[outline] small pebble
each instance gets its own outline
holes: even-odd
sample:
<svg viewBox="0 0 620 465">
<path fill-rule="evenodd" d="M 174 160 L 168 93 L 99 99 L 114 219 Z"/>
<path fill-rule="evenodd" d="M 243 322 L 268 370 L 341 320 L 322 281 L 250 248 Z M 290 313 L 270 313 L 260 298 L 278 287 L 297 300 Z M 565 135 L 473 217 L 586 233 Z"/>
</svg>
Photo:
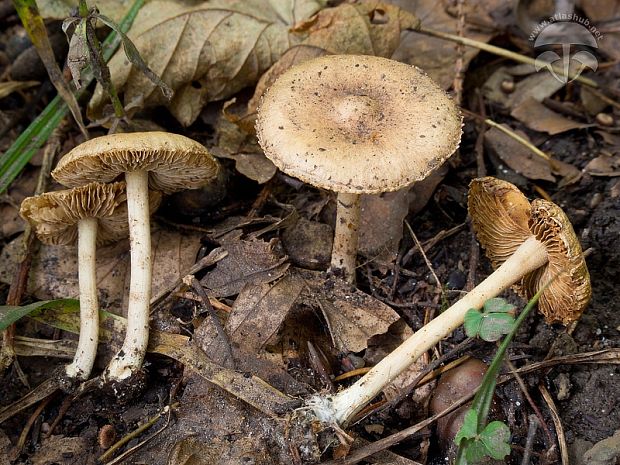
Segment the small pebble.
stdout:
<svg viewBox="0 0 620 465">
<path fill-rule="evenodd" d="M 515 89 L 515 85 L 514 81 L 507 79 L 502 81 L 500 87 L 502 91 L 503 92 L 507 94 L 513 93 Z"/>
<path fill-rule="evenodd" d="M 597 123 L 604 126 L 613 126 L 614 124 L 614 119 L 610 114 L 606 113 L 598 113 L 595 118 Z"/>
</svg>

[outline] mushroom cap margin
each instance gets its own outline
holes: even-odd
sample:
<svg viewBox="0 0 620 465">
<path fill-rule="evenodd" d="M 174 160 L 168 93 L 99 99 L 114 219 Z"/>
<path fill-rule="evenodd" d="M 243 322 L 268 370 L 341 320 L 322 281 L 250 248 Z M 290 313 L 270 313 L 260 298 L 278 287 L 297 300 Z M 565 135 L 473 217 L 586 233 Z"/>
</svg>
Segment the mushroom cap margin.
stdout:
<svg viewBox="0 0 620 465">
<path fill-rule="evenodd" d="M 150 132 L 125 133 L 113 134 L 94 138 L 79 145 L 66 154 L 58 163 L 52 174 L 57 181 L 68 187 L 76 187 L 91 182 L 110 182 L 126 171 L 149 170 L 149 188 L 168 194 L 179 190 L 199 188 L 218 175 L 219 164 L 202 144 L 181 135 L 158 131 Z"/>
<path fill-rule="evenodd" d="M 25 198 L 21 205 L 20 214 L 24 220 L 28 221 L 41 242 L 51 245 L 71 245 L 77 242 L 78 236 L 78 221 L 85 218 L 96 218 L 98 223 L 97 238 L 97 245 L 102 245 L 113 242 L 128 236 L 128 227 L 125 182 L 117 182 L 112 184 L 92 183 L 72 189 L 48 192 L 37 196 Z M 161 201 L 161 192 L 149 192 L 149 206 L 151 213 L 156 210 Z"/>
</svg>

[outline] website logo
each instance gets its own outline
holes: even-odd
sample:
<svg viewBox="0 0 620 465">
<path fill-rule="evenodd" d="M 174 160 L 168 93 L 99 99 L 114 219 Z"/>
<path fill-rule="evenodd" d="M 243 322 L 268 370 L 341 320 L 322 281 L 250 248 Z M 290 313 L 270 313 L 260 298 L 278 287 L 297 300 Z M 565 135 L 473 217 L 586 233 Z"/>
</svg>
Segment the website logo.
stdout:
<svg viewBox="0 0 620 465">
<path fill-rule="evenodd" d="M 588 19 L 572 13 L 558 13 L 539 23 L 532 32 L 529 38 L 538 54 L 535 61 L 536 72 L 545 69 L 549 72 L 558 80 L 563 83 L 570 82 L 575 79 L 586 69 L 597 70 L 598 66 L 598 61 L 592 52 L 598 48 L 598 42 L 604 37 L 601 33 Z"/>
</svg>

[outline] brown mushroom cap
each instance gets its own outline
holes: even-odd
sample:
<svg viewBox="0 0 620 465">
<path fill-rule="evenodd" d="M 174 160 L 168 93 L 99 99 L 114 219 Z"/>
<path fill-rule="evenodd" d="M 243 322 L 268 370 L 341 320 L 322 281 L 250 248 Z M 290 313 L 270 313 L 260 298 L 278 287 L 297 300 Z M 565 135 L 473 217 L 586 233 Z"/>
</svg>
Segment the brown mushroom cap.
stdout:
<svg viewBox="0 0 620 465">
<path fill-rule="evenodd" d="M 100 245 L 115 241 L 128 236 L 128 229 L 125 182 L 119 182 L 111 184 L 91 183 L 74 189 L 50 192 L 38 196 L 25 198 L 21 204 L 20 215 L 30 223 L 38 238 L 44 243 L 54 245 L 72 245 L 78 240 L 78 221 L 85 218 L 96 218 L 98 223 L 97 244 Z M 151 213 L 158 207 L 161 200 L 161 194 L 157 192 L 151 192 L 149 196 L 150 209 Z"/>
<path fill-rule="evenodd" d="M 560 207 L 553 203 L 542 199 L 535 199 L 532 203 L 531 217 L 529 221 L 529 227 L 536 238 L 546 246 L 549 260 L 547 265 L 524 277 L 520 285 L 521 292 L 528 300 L 544 285 L 554 277 L 557 276 L 541 296 L 538 303 L 538 308 L 549 323 L 560 322 L 566 325 L 578 319 L 591 298 L 591 287 L 589 274 L 581 246 L 573 229 L 569 219 Z"/>
<path fill-rule="evenodd" d="M 178 190 L 198 188 L 211 179 L 215 178 L 219 170 L 219 164 L 201 144 L 181 135 L 163 132 L 141 132 L 113 134 L 92 139 L 77 146 L 62 158 L 52 174 L 57 181 L 68 187 L 80 186 L 90 182 L 111 182 L 124 172 L 143 170 L 149 171 L 149 188 L 169 194 Z"/>
<path fill-rule="evenodd" d="M 468 198 L 468 208 L 474 230 L 479 241 L 486 250 L 486 253 L 494 268 L 498 267 L 511 256 L 522 243 L 532 235 L 529 229 L 528 222 L 530 216 L 531 206 L 529 201 L 519 189 L 511 183 L 492 177 L 476 178 L 470 183 Z"/>
<path fill-rule="evenodd" d="M 524 276 L 514 287 L 517 292 L 527 299 L 531 299 L 539 289 L 557 276 L 543 293 L 538 303 L 539 309 L 549 323 L 560 322 L 567 324 L 578 319 L 589 301 L 591 294 L 590 278 L 580 244 L 568 218 L 561 208 L 549 201 L 537 199 L 530 203 L 522 193 L 513 184 L 491 177 L 486 177 L 471 181 L 468 201 L 469 213 L 478 239 L 495 269 L 511 256 L 521 243 L 533 235 L 547 248 L 548 263 L 535 271 Z"/>
<path fill-rule="evenodd" d="M 453 153 L 460 142 L 462 120 L 457 107 L 444 91 L 419 68 L 380 57 L 352 55 L 330 55 L 307 61 L 284 72 L 265 93 L 258 113 L 257 132 L 260 144 L 268 158 L 284 172 L 316 186 L 338 192 L 355 193 L 376 193 L 397 190 L 425 177 Z"/>
</svg>

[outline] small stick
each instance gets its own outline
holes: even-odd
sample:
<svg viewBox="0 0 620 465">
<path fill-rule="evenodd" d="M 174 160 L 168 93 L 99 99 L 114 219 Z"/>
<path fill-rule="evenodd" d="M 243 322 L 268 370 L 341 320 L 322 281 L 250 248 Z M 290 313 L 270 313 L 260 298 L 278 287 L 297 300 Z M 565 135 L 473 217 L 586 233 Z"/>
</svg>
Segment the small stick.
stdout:
<svg viewBox="0 0 620 465">
<path fill-rule="evenodd" d="M 534 402 L 530 395 L 524 382 L 522 378 L 516 370 L 516 368 L 510 360 L 509 358 L 505 358 L 505 363 L 508 367 L 512 374 L 514 375 L 515 379 L 519 385 L 522 392 L 523 393 L 535 414 L 538 420 L 539 425 L 542 427 L 547 437 L 549 444 L 553 443 L 553 437 L 546 424 L 543 416 L 538 407 Z"/>
<path fill-rule="evenodd" d="M 103 462 L 109 458 L 121 447 L 133 439 L 141 435 L 145 431 L 151 427 L 165 414 L 169 414 L 171 410 L 177 407 L 179 403 L 177 403 L 167 406 L 165 406 L 163 410 L 154 416 L 134 430 L 126 435 L 114 444 L 103 454 L 98 459 L 99 462 Z M 125 453 L 105 465 L 111 465 L 117 462 L 121 457 L 125 458 Z M 135 451 L 135 447 L 125 452 Z M 152 436 L 143 442 L 147 442 Z M 167 423 L 164 427 L 167 427 Z"/>
<path fill-rule="evenodd" d="M 11 453 L 11 461 L 16 460 L 20 454 L 26 442 L 29 433 L 34 423 L 38 417 L 42 412 L 51 400 L 53 396 L 49 396 L 44 399 L 40 403 L 28 420 L 21 433 L 17 443 Z"/>
<path fill-rule="evenodd" d="M 424 249 L 420 243 L 417 237 L 413 231 L 409 223 L 405 220 L 404 222 L 410 234 L 414 240 L 418 249 L 423 257 L 425 263 L 430 271 L 443 295 L 443 289 L 442 285 L 433 268 L 432 265 L 426 255 Z"/>
<path fill-rule="evenodd" d="M 561 421 L 557 408 L 550 393 L 541 382 L 538 387 L 544 399 L 548 405 L 554 424 L 556 430 L 560 452 L 561 460 L 562 465 L 570 465 L 567 445 L 563 427 Z"/>
<path fill-rule="evenodd" d="M 536 60 L 530 57 L 495 46 L 479 41 L 451 34 L 422 27 L 414 32 L 438 38 L 455 42 L 463 45 L 472 47 L 519 62 L 528 64 L 535 65 Z M 563 69 L 553 66 L 554 71 L 560 75 L 570 78 L 590 87 L 597 88 L 600 86 L 593 80 L 580 75 L 576 76 L 574 72 L 569 71 L 567 77 Z"/>
<path fill-rule="evenodd" d="M 529 415 L 529 426 L 523 455 L 521 465 L 530 465 L 530 459 L 534 441 L 539 424 L 540 423 L 536 415 Z"/>
</svg>

